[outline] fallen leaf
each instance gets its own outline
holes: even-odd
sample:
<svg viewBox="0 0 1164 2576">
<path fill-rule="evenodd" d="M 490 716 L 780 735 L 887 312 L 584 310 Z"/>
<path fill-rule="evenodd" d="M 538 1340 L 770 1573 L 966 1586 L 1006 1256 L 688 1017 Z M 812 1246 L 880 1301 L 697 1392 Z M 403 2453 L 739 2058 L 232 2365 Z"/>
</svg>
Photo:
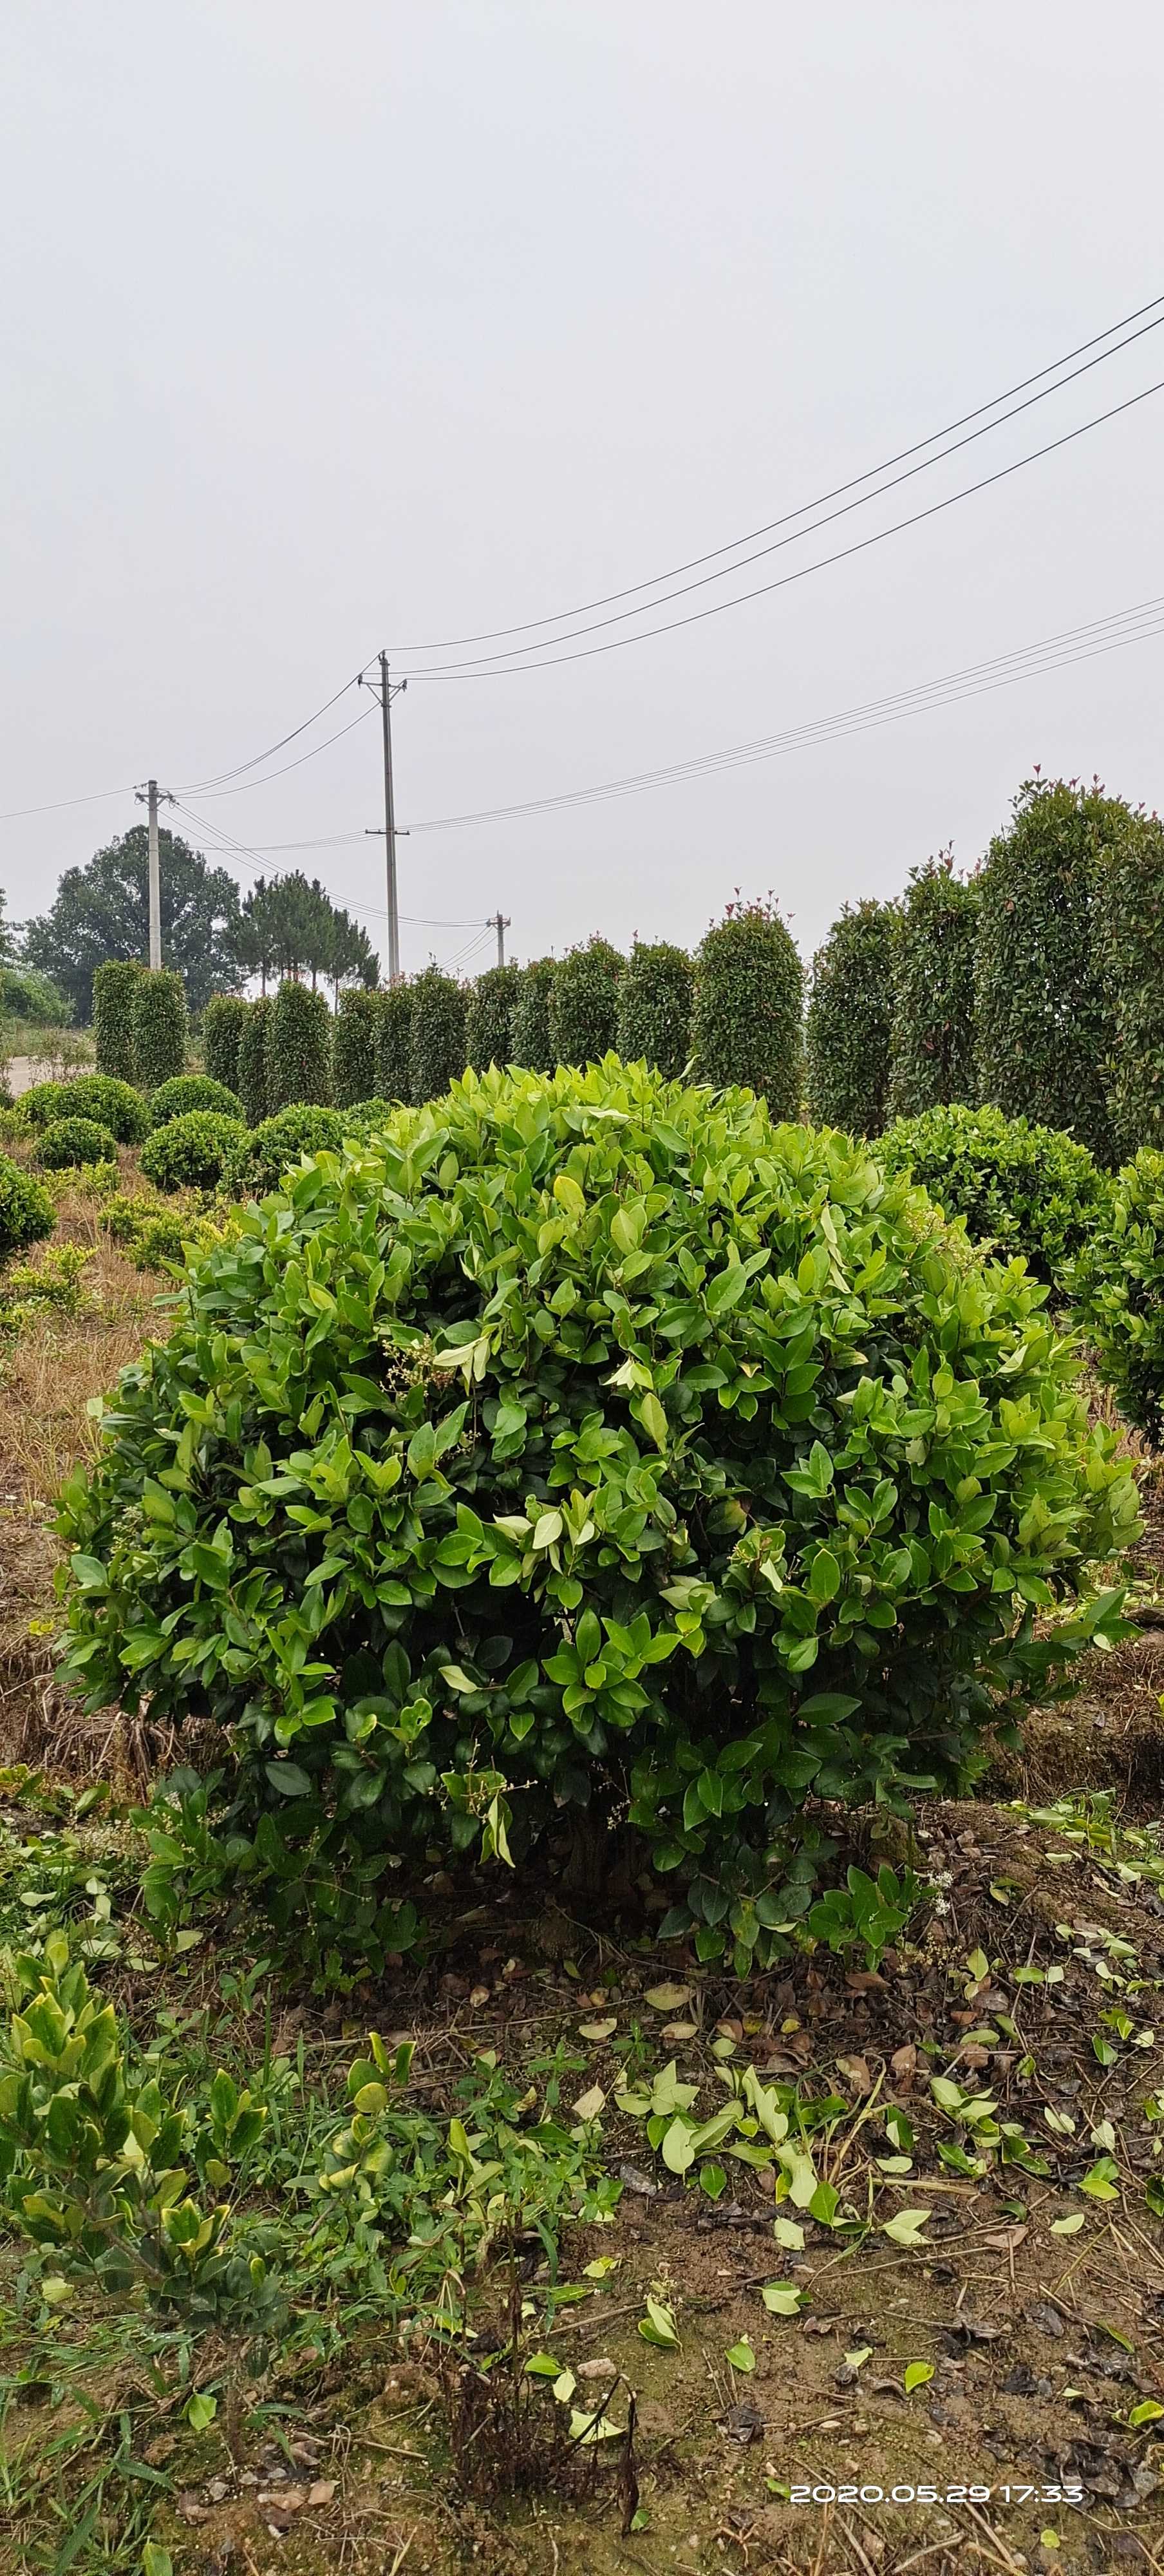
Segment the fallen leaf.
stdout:
<svg viewBox="0 0 1164 2576">
<path fill-rule="evenodd" d="M 258 2492 L 256 2502 L 265 2510 L 274 2510 L 280 2513 L 294 2514 L 304 2509 L 308 2501 L 308 2490 L 301 2486 L 287 2484 L 273 2489 Z"/>
<path fill-rule="evenodd" d="M 896 2082 L 907 2085 L 912 2081 L 916 2073 L 917 2053 L 915 2045 L 909 2044 L 901 2047 L 892 2056 L 890 2062 L 891 2072 Z"/>
<path fill-rule="evenodd" d="M 935 2366 L 927 2362 L 917 2361 L 907 2364 L 904 2373 L 904 2387 L 907 2394 L 911 2393 L 914 2388 L 925 2384 L 935 2376 Z"/>
<path fill-rule="evenodd" d="M 883 2224 L 882 2232 L 894 2243 L 904 2247 L 917 2245 L 923 2230 L 932 2214 L 928 2209 L 905 2209 Z"/>
<path fill-rule="evenodd" d="M 490 2000 L 490 1988 L 486 1985 L 477 1985 L 472 1988 L 469 1998 L 470 2007 L 479 2009 Z"/>
<path fill-rule="evenodd" d="M 838 2057 L 836 2063 L 838 2071 L 859 2093 L 866 2094 L 872 2090 L 873 2081 L 866 2058 L 857 2054 Z"/>
<path fill-rule="evenodd" d="M 336 2491 L 336 2482 L 331 2480 L 318 2480 L 309 2488 L 307 2500 L 308 2506 L 314 2508 L 321 2508 L 331 2503 Z"/>
<path fill-rule="evenodd" d="M 691 1987 L 668 1983 L 664 1983 L 647 1990 L 644 2001 L 657 2011 L 671 2013 L 690 2001 Z"/>
<path fill-rule="evenodd" d="M 571 2107 L 576 2117 L 584 2123 L 596 2119 L 605 2105 L 606 2095 L 602 2087 L 595 2085 L 577 2099 Z"/>
<path fill-rule="evenodd" d="M 1085 2213 L 1077 2212 L 1050 2222 L 1051 2232 L 1062 2235 L 1074 2235 L 1082 2229 L 1085 2223 Z"/>
<path fill-rule="evenodd" d="M 659 2034 L 662 2039 L 669 2041 L 686 2042 L 697 2036 L 697 2025 L 688 2021 L 680 2021 L 667 2024 Z"/>
<path fill-rule="evenodd" d="M 617 2017 L 613 2016 L 602 2020 L 579 2025 L 580 2036 L 589 2041 L 600 2042 L 609 2037 L 617 2028 Z"/>
<path fill-rule="evenodd" d="M 780 2281 L 773 2281 L 764 2286 L 761 2293 L 764 2306 L 769 2313 L 781 2317 L 792 2317 L 798 2315 L 803 2301 L 803 2293 L 795 2283 Z"/>
<path fill-rule="evenodd" d="M 746 2340 L 742 2339 L 726 2350 L 725 2358 L 734 2369 L 743 2373 L 750 2373 L 755 2370 L 756 2362 L 754 2350 Z"/>
</svg>

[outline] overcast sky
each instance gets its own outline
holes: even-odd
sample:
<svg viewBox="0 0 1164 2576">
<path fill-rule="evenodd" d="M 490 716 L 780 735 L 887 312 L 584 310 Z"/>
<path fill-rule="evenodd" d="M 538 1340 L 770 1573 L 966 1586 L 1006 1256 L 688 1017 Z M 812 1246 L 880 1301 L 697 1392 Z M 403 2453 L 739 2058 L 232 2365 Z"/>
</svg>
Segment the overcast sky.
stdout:
<svg viewBox="0 0 1164 2576">
<path fill-rule="evenodd" d="M 376 650 L 549 618 L 724 545 L 939 429 L 1164 291 L 1158 156 L 1164 25 L 1156 0 L 990 0 L 970 11 L 941 0 L 726 0 L 344 0 L 100 0 L 7 0 L 0 226 L 4 260 L 2 807 L 159 779 L 183 786 L 244 762 L 310 714 Z M 394 711 L 399 821 L 408 824 L 617 779 L 825 717 L 1164 593 L 1164 393 L 934 519 L 732 612 L 554 669 L 411 684 Z M 522 959 L 599 931 L 696 941 L 734 889 L 775 892 L 809 952 L 845 898 L 896 891 L 911 864 L 948 841 L 972 864 L 1034 762 L 1164 805 L 1160 638 L 921 716 L 652 793 L 402 842 L 401 912 L 466 928 L 405 925 L 404 964 L 453 959 L 499 903 Z M 343 901 L 383 907 L 383 842 L 263 857 L 269 844 L 354 832 L 382 821 L 377 713 L 271 785 L 190 803 L 272 867 L 305 864 Z M 671 618 L 793 569 L 939 499 L 1164 377 L 1164 328 L 886 499 L 657 615 Z M 0 826 L 0 879 L 19 918 L 49 903 L 58 874 L 137 818 L 127 795 Z M 353 696 L 266 766 L 277 768 L 360 712 Z"/>
</svg>

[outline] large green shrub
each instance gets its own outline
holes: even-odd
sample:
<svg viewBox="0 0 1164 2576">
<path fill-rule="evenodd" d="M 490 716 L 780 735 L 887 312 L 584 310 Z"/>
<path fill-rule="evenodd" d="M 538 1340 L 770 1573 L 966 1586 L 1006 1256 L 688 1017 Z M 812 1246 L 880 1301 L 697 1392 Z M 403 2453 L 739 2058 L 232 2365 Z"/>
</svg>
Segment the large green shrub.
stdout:
<svg viewBox="0 0 1164 2576">
<path fill-rule="evenodd" d="M 333 1079 L 335 1104 L 344 1109 L 376 1092 L 379 1026 L 384 997 L 380 992 L 349 988 L 340 993 L 333 1035 Z"/>
<path fill-rule="evenodd" d="M 978 1099 L 975 1023 L 975 961 L 980 904 L 979 883 L 957 878 L 948 852 L 912 870 L 906 893 L 897 908 L 892 974 L 893 1004 L 890 1038 L 889 1115 L 915 1117 L 931 1107 L 947 1103 L 971 1103 Z"/>
<path fill-rule="evenodd" d="M 1037 779 L 1020 788 L 1010 827 L 991 842 L 980 876 L 980 912 L 976 965 L 976 1039 L 981 1097 L 1013 1116 L 1020 1114 L 1075 1136 L 1106 1165 L 1119 1158 L 1108 1098 L 1109 1069 L 1116 1028 L 1102 951 L 1100 906 L 1102 873 L 1128 825 L 1129 809 L 1095 785 Z"/>
<path fill-rule="evenodd" d="M 353 1104 L 344 1112 L 343 1125 L 345 1136 L 364 1138 L 376 1134 L 386 1126 L 395 1127 L 401 1104 L 382 1097 L 373 1097 Z"/>
<path fill-rule="evenodd" d="M 644 943 L 635 942 L 620 983 L 618 999 L 617 1051 L 628 1062 L 644 1061 L 670 1080 L 681 1076 L 691 1054 L 691 1028 L 694 997 L 694 966 L 686 951 L 668 942 Z"/>
<path fill-rule="evenodd" d="M 909 1189 L 843 1136 L 773 1126 L 762 1103 L 683 1089 L 613 1059 L 583 1075 L 470 1077 L 362 1156 L 320 1157 L 192 1271 L 170 1340 L 146 1348 L 106 1410 L 101 1456 L 68 1485 L 61 1526 L 74 1551 L 70 1667 L 94 1705 L 149 1703 L 155 1721 L 209 1717 L 233 1731 L 230 1829 L 251 1837 L 254 1870 L 284 1928 L 314 1908 L 324 1948 L 350 1943 L 370 1962 L 395 1943 L 407 1876 L 380 1877 L 390 1855 L 423 1869 L 435 1846 L 521 1856 L 565 1821 L 628 1817 L 678 1898 L 665 1930 L 696 1928 L 701 1957 L 766 1955 L 807 1906 L 829 1851 L 821 1802 L 903 1804 L 911 1786 L 957 1786 L 980 1758 L 980 1741 L 1110 1621 L 1112 1596 L 1087 1599 L 1090 1572 L 1136 1530 L 1136 1489 L 1109 1431 L 1088 1428 L 1072 1350 L 1048 1326 L 1041 1288 L 1018 1267 L 987 1266 Z"/>
<path fill-rule="evenodd" d="M 1121 1152 L 1132 1155 L 1140 1145 L 1164 1146 L 1164 825 L 1159 816 L 1124 809 L 1121 829 L 1112 835 L 1099 876 L 1098 916 L 1100 952 L 1113 1020 L 1112 1057 L 1107 1071 L 1109 1105 Z"/>
<path fill-rule="evenodd" d="M 137 1079 L 133 1017 L 136 992 L 144 970 L 140 960 L 109 960 L 97 967 L 92 984 L 96 1068 L 103 1074 L 129 1083 Z"/>
<path fill-rule="evenodd" d="M 100 1074 L 81 1074 L 68 1079 L 33 1086 L 18 1103 L 20 1112 L 41 1130 L 65 1117 L 89 1118 L 108 1129 L 120 1143 L 137 1144 L 148 1131 L 149 1113 L 141 1094 L 126 1082 Z"/>
<path fill-rule="evenodd" d="M 556 966 L 549 993 L 549 1032 L 552 1062 L 581 1068 L 602 1058 L 617 1046 L 619 989 L 626 962 L 621 953 L 602 937 L 597 936 L 569 951 Z"/>
<path fill-rule="evenodd" d="M 414 979 L 411 988 L 410 1098 L 415 1106 L 443 1093 L 465 1069 L 466 996 L 463 987 L 433 964 Z"/>
<path fill-rule="evenodd" d="M 52 1235 L 56 1220 L 54 1206 L 44 1186 L 34 1176 L 7 1158 L 0 1155 L 0 1263 L 6 1262 L 35 1243 Z"/>
<path fill-rule="evenodd" d="M 151 1130 L 156 1130 L 177 1118 L 198 1111 L 212 1112 L 223 1118 L 236 1121 L 242 1117 L 242 1104 L 236 1093 L 207 1074 L 180 1075 L 160 1086 L 152 1095 L 149 1103 L 148 1122 Z"/>
<path fill-rule="evenodd" d="M 951 1220 L 963 1217 L 972 1240 L 994 1242 L 999 1259 L 1022 1254 L 1040 1278 L 1062 1289 L 1066 1267 L 1096 1226 L 1106 1221 L 1108 1186 L 1088 1150 L 1066 1134 L 1004 1116 L 999 1109 L 950 1105 L 931 1109 L 917 1119 L 896 1121 L 879 1141 L 878 1156 L 892 1175 L 910 1173 Z"/>
<path fill-rule="evenodd" d="M 477 1071 L 483 1071 L 492 1064 L 504 1068 L 515 1060 L 513 1044 L 513 1018 L 521 987 L 521 969 L 514 964 L 489 967 L 476 979 L 468 998 L 466 1017 L 466 1064 Z"/>
<path fill-rule="evenodd" d="M 537 1071 L 552 1071 L 555 1062 L 550 1025 L 550 997 L 558 963 L 552 958 L 543 958 L 531 962 L 520 970 L 520 983 L 514 1006 L 511 1031 L 513 1060 L 518 1065 Z"/>
<path fill-rule="evenodd" d="M 185 1067 L 189 1036 L 185 992 L 181 976 L 171 970 L 157 969 L 141 973 L 134 987 L 132 1007 L 133 1053 L 137 1079 L 148 1093 L 181 1073 Z"/>
<path fill-rule="evenodd" d="M 324 995 L 289 977 L 281 983 L 273 1002 L 266 1032 L 267 1089 L 271 1115 L 294 1104 L 326 1105 L 332 1100 L 331 1015 Z"/>
<path fill-rule="evenodd" d="M 378 1032 L 377 1058 L 374 1094 L 401 1103 L 411 1099 L 412 1008 L 412 984 L 401 980 L 385 989 Z"/>
<path fill-rule="evenodd" d="M 47 1127 L 40 1138 L 37 1155 L 38 1162 L 46 1169 L 68 1169 L 117 1161 L 117 1141 L 109 1130 L 95 1121 L 81 1116 L 63 1118 Z"/>
<path fill-rule="evenodd" d="M 166 1120 L 147 1139 L 141 1154 L 141 1168 L 146 1177 L 166 1193 L 188 1188 L 207 1190 L 215 1188 L 235 1155 L 246 1149 L 252 1138 L 242 1118 L 216 1109 L 193 1109 Z"/>
<path fill-rule="evenodd" d="M 693 1050 L 698 1078 L 717 1087 L 745 1085 L 764 1098 L 774 1119 L 796 1117 L 801 1099 L 803 971 L 792 937 L 770 902 L 742 903 L 737 899 L 727 907 L 724 920 L 708 929 L 697 955 Z"/>
<path fill-rule="evenodd" d="M 204 1065 L 207 1075 L 234 1093 L 239 1093 L 239 1053 L 244 1029 L 247 1025 L 250 1005 L 240 997 L 229 995 L 214 996 L 207 1004 L 202 1019 L 202 1038 Z"/>
<path fill-rule="evenodd" d="M 224 1174 L 224 1185 L 234 1196 L 259 1198 L 278 1187 L 284 1175 L 305 1155 L 339 1150 L 350 1123 L 343 1113 L 321 1105 L 295 1104 L 266 1120 L 234 1143 Z"/>
<path fill-rule="evenodd" d="M 238 1056 L 238 1090 L 247 1124 L 254 1128 L 269 1115 L 269 1104 L 267 1064 L 267 1034 L 272 1005 L 270 997 L 264 996 L 248 1005 L 248 1018 L 240 1033 Z"/>
<path fill-rule="evenodd" d="M 24 961 L 0 961 L 0 1015 L 40 1027 L 64 1027 L 72 1020 L 72 1001 L 47 974 Z"/>
<path fill-rule="evenodd" d="M 1073 1289 L 1097 1351 L 1099 1373 L 1112 1390 L 1123 1416 L 1159 1447 L 1164 1437 L 1164 1153 L 1146 1146 L 1110 1185 L 1110 1203 L 1105 1226 L 1096 1228 L 1084 1244 L 1072 1276 Z"/>
<path fill-rule="evenodd" d="M 890 1029 L 892 1009 L 895 907 L 870 898 L 844 908 L 813 960 L 805 1037 L 807 1103 L 811 1117 L 867 1138 L 879 1134 L 887 1117 Z"/>
</svg>

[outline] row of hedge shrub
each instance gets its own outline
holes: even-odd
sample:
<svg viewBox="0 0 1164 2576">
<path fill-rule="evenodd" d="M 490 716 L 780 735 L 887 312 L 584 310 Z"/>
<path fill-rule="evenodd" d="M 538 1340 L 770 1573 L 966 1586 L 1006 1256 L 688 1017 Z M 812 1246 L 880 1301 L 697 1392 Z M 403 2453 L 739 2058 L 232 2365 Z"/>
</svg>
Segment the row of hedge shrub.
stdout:
<svg viewBox="0 0 1164 2576">
<path fill-rule="evenodd" d="M 914 872 L 900 902 L 847 905 L 814 959 L 805 1034 L 809 1113 L 855 1132 L 875 1136 L 894 1114 L 919 1115 L 939 1102 L 984 1103 L 1076 1136 L 1109 1168 L 1144 1144 L 1164 1143 L 1164 824 L 1106 792 L 1099 784 L 1034 778 L 1019 790 L 1009 827 L 994 838 L 970 882 L 956 878 L 947 854 Z"/>
<path fill-rule="evenodd" d="M 151 1090 L 183 1072 L 190 1042 L 185 992 L 181 976 L 169 969 L 148 970 L 136 961 L 108 961 L 96 969 L 93 982 L 95 1056 L 98 1073 Z"/>
</svg>

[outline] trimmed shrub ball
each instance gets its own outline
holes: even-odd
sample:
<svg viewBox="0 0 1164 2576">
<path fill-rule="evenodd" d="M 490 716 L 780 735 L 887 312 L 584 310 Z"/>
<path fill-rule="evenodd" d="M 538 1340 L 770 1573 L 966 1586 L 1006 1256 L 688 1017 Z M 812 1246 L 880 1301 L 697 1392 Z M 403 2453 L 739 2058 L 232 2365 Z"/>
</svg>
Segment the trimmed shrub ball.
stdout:
<svg viewBox="0 0 1164 2576">
<path fill-rule="evenodd" d="M 206 1074 L 195 1073 L 173 1077 L 161 1085 L 151 1096 L 148 1106 L 149 1127 L 152 1133 L 176 1119 L 193 1112 L 214 1113 L 217 1117 L 245 1123 L 241 1101 L 236 1092 Z"/>
<path fill-rule="evenodd" d="M 401 1103 L 374 1097 L 355 1103 L 342 1113 L 345 1135 L 365 1138 L 392 1127 L 400 1115 Z"/>
<path fill-rule="evenodd" d="M 516 1860 L 573 1832 L 576 1858 L 594 1870 L 607 1820 L 628 1828 L 676 1897 L 662 1929 L 737 1967 L 782 1954 L 836 1853 L 835 1812 L 965 1785 L 986 1745 L 1117 1613 L 1102 1572 L 1138 1529 L 1135 1479 L 1110 1427 L 1089 1425 L 1073 1349 L 1048 1322 L 1045 1290 L 1017 1265 L 988 1263 L 911 1188 L 843 1134 L 775 1124 L 753 1095 L 691 1090 L 610 1058 L 585 1073 L 468 1075 L 362 1152 L 318 1155 L 191 1269 L 169 1341 L 149 1346 L 122 1378 L 96 1463 L 69 1481 L 61 1520 L 75 1553 L 69 1666 L 95 1706 L 149 1704 L 154 1722 L 211 1720 L 230 1732 L 227 1833 L 250 1839 L 250 1885 L 289 1934 L 323 1917 L 322 1947 L 374 1958 L 401 1941 L 398 1907 L 438 1850 Z M 861 1871 L 826 1899 L 839 1940 Z"/>
<path fill-rule="evenodd" d="M 41 1130 L 66 1118 L 86 1118 L 105 1128 L 121 1144 L 138 1144 L 148 1129 L 148 1112 L 142 1096 L 128 1083 L 117 1078 L 95 1073 L 79 1075 L 68 1080 L 39 1084 L 23 1095 L 18 1107 Z"/>
<path fill-rule="evenodd" d="M 184 1188 L 213 1189 L 221 1179 L 230 1159 L 249 1134 L 240 1116 L 226 1116 L 209 1109 L 195 1109 L 169 1119 L 148 1137 L 141 1153 L 141 1172 L 160 1189 L 168 1193 Z"/>
<path fill-rule="evenodd" d="M 43 1185 L 32 1175 L 5 1157 L 0 1156 L 0 1263 L 53 1233 L 56 1220 L 53 1204 Z"/>
<path fill-rule="evenodd" d="M 1109 1185 L 1087 1148 L 1063 1132 L 1008 1118 L 1000 1109 L 949 1104 L 931 1108 L 916 1118 L 896 1120 L 873 1148 L 891 1174 L 911 1173 L 950 1219 L 961 1217 L 974 1241 L 991 1241 L 1002 1260 L 1021 1253 L 1041 1280 L 1061 1285 L 1066 1265 L 1107 1213 Z"/>
<path fill-rule="evenodd" d="M 78 1116 L 63 1118 L 46 1129 L 40 1141 L 37 1159 L 44 1168 L 61 1169 L 117 1162 L 118 1142 L 109 1130 L 93 1120 Z"/>
<path fill-rule="evenodd" d="M 224 1175 L 225 1186 L 238 1197 L 260 1197 L 278 1188 L 285 1174 L 306 1157 L 325 1151 L 338 1151 L 351 1128 L 351 1115 L 320 1106 L 298 1102 L 258 1124 L 232 1155 Z"/>
</svg>

